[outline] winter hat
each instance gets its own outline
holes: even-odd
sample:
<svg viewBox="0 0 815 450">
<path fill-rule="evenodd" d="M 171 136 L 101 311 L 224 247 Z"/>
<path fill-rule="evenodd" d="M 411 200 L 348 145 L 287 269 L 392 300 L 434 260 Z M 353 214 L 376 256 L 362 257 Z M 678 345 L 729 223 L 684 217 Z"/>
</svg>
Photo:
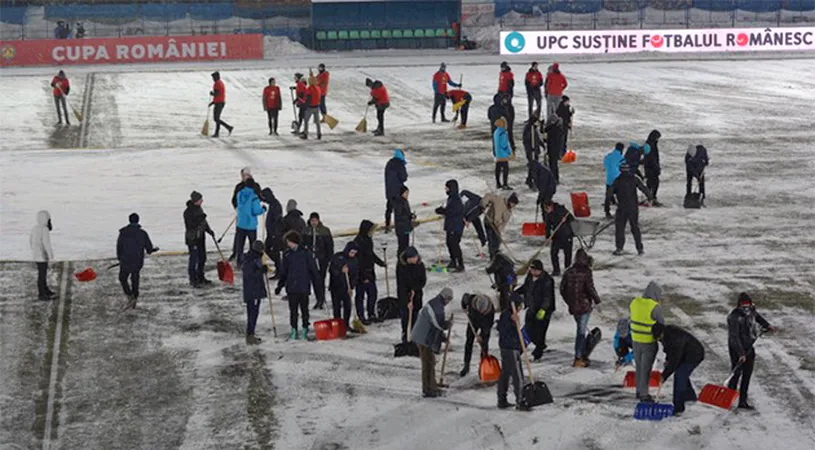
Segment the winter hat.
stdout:
<svg viewBox="0 0 815 450">
<path fill-rule="evenodd" d="M 541 261 L 537 259 L 534 259 L 530 264 L 529 268 L 532 269 L 542 271 L 544 270 L 543 265 Z"/>
<path fill-rule="evenodd" d="M 571 99 L 568 96 L 564 95 L 561 97 L 561 101 L 563 102 L 568 101 Z"/>
<path fill-rule="evenodd" d="M 299 245 L 301 242 L 301 238 L 300 234 L 295 231 L 290 231 L 292 232 L 287 233 L 285 237 L 285 239 L 289 242 Z"/>
<path fill-rule="evenodd" d="M 531 65 L 532 68 L 536 68 L 538 66 L 538 62 L 532 62 Z"/>
<path fill-rule="evenodd" d="M 246 166 L 242 168 L 240 173 L 243 175 L 250 177 L 252 176 L 251 169 L 251 167 L 247 166 Z"/>
<path fill-rule="evenodd" d="M 302 79 L 303 78 L 303 74 L 298 72 L 294 74 L 295 80 L 298 81 Z"/>
<path fill-rule="evenodd" d="M 752 299 L 749 294 L 745 293 L 747 292 L 743 292 L 738 295 L 737 304 L 737 306 L 752 305 L 753 303 Z"/>
<path fill-rule="evenodd" d="M 216 71 L 212 73 L 211 76 L 213 79 L 214 80 L 219 80 L 220 78 L 220 73 L 217 71 Z"/>
<path fill-rule="evenodd" d="M 446 304 L 450 303 L 451 300 L 452 302 L 453 296 L 454 294 L 452 289 L 448 287 L 446 287 L 441 290 L 440 295 Z"/>
<path fill-rule="evenodd" d="M 485 315 L 489 313 L 492 308 L 492 301 L 488 295 L 482 294 L 476 294 L 472 300 L 471 300 L 473 308 L 480 313 Z"/>
<path fill-rule="evenodd" d="M 371 78 L 366 78 L 365 83 L 365 84 L 367 87 L 371 87 L 373 84 L 373 80 L 369 79 Z"/>
<path fill-rule="evenodd" d="M 665 325 L 659 322 L 655 322 L 652 327 L 652 333 L 655 338 L 657 338 L 663 335 L 665 329 Z"/>
<path fill-rule="evenodd" d="M 394 152 L 394 158 L 398 159 L 402 161 L 406 164 L 406 158 L 403 150 L 396 148 Z"/>
<path fill-rule="evenodd" d="M 129 223 L 132 224 L 138 224 L 140 219 L 139 215 L 137 213 L 133 213 L 129 215 Z"/>
<path fill-rule="evenodd" d="M 265 247 L 264 242 L 260 240 L 256 240 L 252 243 L 251 250 L 253 251 L 260 254 L 264 253 Z"/>
<path fill-rule="evenodd" d="M 501 62 L 500 66 L 502 69 L 505 68 L 509 67 L 507 62 L 506 61 L 502 61 L 504 62 Z"/>
<path fill-rule="evenodd" d="M 404 252 L 405 259 L 406 258 L 419 257 L 419 254 L 416 248 L 412 246 L 408 246 Z"/>
<path fill-rule="evenodd" d="M 402 186 L 400 189 L 400 195 L 404 194 L 405 192 L 409 192 L 409 188 L 406 186 Z"/>
<path fill-rule="evenodd" d="M 559 63 L 556 62 L 552 64 L 552 68 L 554 71 L 558 71 L 559 69 Z"/>
<path fill-rule="evenodd" d="M 325 64 L 321 63 L 318 66 L 318 70 L 325 70 Z"/>
<path fill-rule="evenodd" d="M 509 203 L 517 205 L 519 202 L 519 200 L 516 194 L 516 193 L 513 192 L 508 198 L 507 201 Z"/>
<path fill-rule="evenodd" d="M 617 142 L 615 145 L 615 150 L 622 151 L 623 151 L 625 147 L 623 143 L 621 142 Z"/>
<path fill-rule="evenodd" d="M 296 200 L 292 199 L 287 200 L 286 208 L 286 212 L 288 213 L 292 211 L 297 209 L 297 204 Z"/>
<path fill-rule="evenodd" d="M 196 191 L 194 191 L 190 194 L 190 198 L 193 202 L 197 202 L 203 198 L 202 194 Z"/>
<path fill-rule="evenodd" d="M 655 282 L 651 281 L 647 286 L 644 292 L 643 297 L 645 298 L 652 299 L 658 302 L 661 301 L 663 291 L 661 287 Z"/>
<path fill-rule="evenodd" d="M 688 156 L 689 154 L 691 158 L 695 157 L 697 150 L 696 146 L 692 145 L 688 145 L 687 152 Z"/>
<path fill-rule="evenodd" d="M 440 70 L 442 71 L 446 70 L 446 65 L 443 61 L 440 65 Z"/>
<path fill-rule="evenodd" d="M 268 80 L 268 81 L 271 85 L 272 82 L 275 82 L 275 78 L 274 77 L 270 77 Z"/>
<path fill-rule="evenodd" d="M 317 218 L 316 219 L 319 221 L 320 219 L 320 217 L 318 213 L 316 212 L 312 212 L 309 217 L 309 220 Z"/>
</svg>

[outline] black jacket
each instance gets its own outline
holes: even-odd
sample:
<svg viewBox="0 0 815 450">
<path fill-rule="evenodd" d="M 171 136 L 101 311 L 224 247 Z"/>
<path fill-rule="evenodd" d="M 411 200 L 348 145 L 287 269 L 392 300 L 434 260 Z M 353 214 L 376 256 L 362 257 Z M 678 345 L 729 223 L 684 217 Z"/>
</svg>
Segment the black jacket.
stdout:
<svg viewBox="0 0 815 450">
<path fill-rule="evenodd" d="M 698 339 L 686 331 L 676 326 L 670 325 L 666 325 L 664 331 L 662 342 L 664 351 L 666 355 L 665 367 L 662 374 L 663 381 L 668 379 L 680 365 L 688 363 L 693 364 L 701 363 L 704 359 L 705 353 L 704 348 Z"/>
<path fill-rule="evenodd" d="M 249 251 L 245 256 L 241 267 L 243 284 L 243 293 L 244 301 L 246 302 L 267 297 L 265 273 L 266 274 L 269 268 L 262 263 L 262 255 L 254 251 Z"/>
<path fill-rule="evenodd" d="M 556 115 L 560 117 L 562 121 L 562 125 L 564 130 L 568 130 L 571 128 L 573 112 L 570 106 L 561 101 L 556 110 Z"/>
<path fill-rule="evenodd" d="M 522 138 L 525 151 L 528 161 L 533 160 L 531 159 L 537 160 L 543 147 L 543 141 L 539 132 L 539 128 L 540 122 L 530 120 L 525 123 L 523 131 L 523 138 Z"/>
<path fill-rule="evenodd" d="M 241 182 L 236 185 L 233 194 L 231 201 L 233 208 L 237 208 L 238 203 L 237 198 L 238 193 L 247 186 L 251 188 L 255 193 L 260 200 L 265 201 L 260 185 L 251 177 L 246 180 Z"/>
<path fill-rule="evenodd" d="M 282 229 L 280 234 L 281 238 L 285 238 L 285 235 L 291 231 L 294 231 L 303 236 L 306 230 L 306 224 L 302 212 L 297 209 L 290 210 L 282 220 Z"/>
<path fill-rule="evenodd" d="M 648 136 L 646 143 L 650 148 L 650 152 L 644 156 L 643 160 L 644 164 L 645 175 L 648 177 L 658 177 L 661 173 L 661 169 L 659 157 L 658 141 L 661 137 L 661 133 L 657 130 L 652 130 Z"/>
<path fill-rule="evenodd" d="M 405 161 L 396 157 L 392 157 L 386 164 L 384 173 L 385 185 L 386 199 L 392 199 L 399 196 L 401 187 L 403 187 L 408 178 Z"/>
<path fill-rule="evenodd" d="M 300 245 L 293 250 L 289 250 L 283 255 L 278 283 L 278 288 L 285 287 L 287 294 L 309 294 L 313 285 L 315 292 L 321 292 L 323 287 L 315 261 L 311 254 Z"/>
<path fill-rule="evenodd" d="M 554 176 L 550 170 L 539 161 L 532 161 L 530 171 L 531 176 L 539 193 L 538 198 L 538 203 L 552 199 L 556 192 L 557 187 L 557 183 Z"/>
<path fill-rule="evenodd" d="M 758 325 L 765 332 L 771 325 L 753 308 L 746 309 L 737 306 L 727 317 L 728 329 L 728 346 L 731 351 L 739 356 L 746 356 L 752 349 L 755 342 L 758 337 Z"/>
<path fill-rule="evenodd" d="M 688 152 L 685 156 L 686 171 L 693 176 L 700 176 L 709 163 L 708 154 L 706 148 L 701 145 L 697 145 L 695 155 L 691 156 Z"/>
<path fill-rule="evenodd" d="M 313 253 L 320 263 L 321 267 L 328 262 L 334 253 L 334 243 L 330 229 L 326 227 L 320 221 L 316 228 L 307 225 L 302 242 L 304 247 Z"/>
<path fill-rule="evenodd" d="M 503 117 L 507 120 L 507 131 L 509 136 L 511 136 L 515 117 L 515 111 L 513 106 L 509 100 L 509 98 L 501 94 L 496 94 L 493 98 L 494 101 L 493 105 L 488 108 L 488 116 L 491 126 L 491 135 L 495 128 L 495 122 L 498 118 Z"/>
<path fill-rule="evenodd" d="M 125 271 L 135 271 L 140 270 L 143 266 L 145 253 L 150 254 L 155 251 L 154 247 L 147 233 L 137 224 L 130 224 L 118 230 L 120 232 L 117 243 L 117 258 L 120 264 L 120 268 Z"/>
<path fill-rule="evenodd" d="M 446 186 L 449 190 L 446 206 L 435 209 L 436 214 L 444 215 L 444 230 L 448 233 L 463 233 L 464 225 L 464 206 L 460 198 L 458 183 L 454 178 L 446 182 Z"/>
<path fill-rule="evenodd" d="M 392 205 L 394 212 L 395 228 L 395 232 L 399 234 L 410 234 L 413 230 L 413 226 L 412 222 L 415 218 L 415 214 L 411 211 L 409 202 L 400 196 L 399 196 L 392 200 Z"/>
<path fill-rule="evenodd" d="M 349 253 L 352 249 L 359 251 L 359 247 L 354 241 L 347 243 L 345 249 L 341 252 L 336 253 L 331 260 L 329 268 L 329 288 L 333 296 L 345 294 L 356 287 L 358 276 L 358 262 L 357 258 L 350 258 Z M 349 268 L 348 279 L 342 269 L 347 264 Z"/>
<path fill-rule="evenodd" d="M 282 242 L 281 239 L 283 227 L 283 213 L 282 206 L 275 196 L 270 188 L 263 188 L 261 200 L 269 205 L 267 213 L 265 226 L 266 228 L 267 242 L 276 242 L 279 248 Z"/>
<path fill-rule="evenodd" d="M 512 310 L 510 306 L 501 313 L 497 326 L 499 333 L 499 347 L 502 349 L 507 349 L 521 351 L 522 349 L 518 333 L 516 324 L 512 319 Z"/>
<path fill-rule="evenodd" d="M 507 257 L 498 252 L 485 269 L 488 275 L 493 275 L 494 277 L 495 285 L 500 288 L 503 287 L 505 288 L 510 286 L 514 283 L 516 276 L 513 263 Z"/>
<path fill-rule="evenodd" d="M 368 220 L 363 220 L 360 225 L 358 233 L 354 239 L 354 241 L 359 247 L 358 259 L 359 271 L 358 281 L 361 283 L 367 281 L 372 282 L 376 281 L 376 277 L 374 265 L 378 265 L 381 267 L 385 267 L 384 261 L 378 257 L 373 247 L 373 241 L 369 234 L 375 223 Z"/>
<path fill-rule="evenodd" d="M 569 239 L 572 239 L 574 235 L 571 223 L 574 219 L 573 215 L 562 204 L 554 203 L 552 212 L 546 216 L 547 235 L 551 236 L 555 229 L 560 226 L 556 234 L 552 237 L 551 241 L 556 241 L 560 243 L 567 243 Z M 560 225 L 560 223 L 565 218 L 564 224 Z"/>
<path fill-rule="evenodd" d="M 463 197 L 467 199 L 463 206 L 465 220 L 472 222 L 477 218 L 483 213 L 483 209 L 481 206 L 481 197 L 467 190 L 462 190 L 460 194 Z"/>
<path fill-rule="evenodd" d="M 547 122 L 545 129 L 547 148 L 550 160 L 554 158 L 559 161 L 560 159 L 560 154 L 565 145 L 565 134 L 563 126 L 561 122 Z"/>
<path fill-rule="evenodd" d="M 214 234 L 209 225 L 206 219 L 207 216 L 199 205 L 195 205 L 192 200 L 188 200 L 183 215 L 185 226 L 185 242 L 187 246 L 200 245 L 204 240 L 204 233 Z"/>
<path fill-rule="evenodd" d="M 404 255 L 400 255 L 396 270 L 397 288 L 397 297 L 401 306 L 406 306 L 410 298 L 410 294 L 414 293 L 414 308 L 422 302 L 423 294 L 423 290 L 427 281 L 427 274 L 425 265 L 420 258 L 417 264 L 409 264 L 404 257 Z"/>
<path fill-rule="evenodd" d="M 539 309 L 547 310 L 547 314 L 554 312 L 556 308 L 554 284 L 553 278 L 544 271 L 536 281 L 529 273 L 525 279 L 524 284 L 515 290 L 516 294 L 520 295 L 529 311 L 535 315 Z"/>
<path fill-rule="evenodd" d="M 469 320 L 477 331 L 486 347 L 490 336 L 491 330 L 495 322 L 495 311 L 493 310 L 485 314 L 480 312 L 472 307 L 467 307 L 467 313 Z"/>
<path fill-rule="evenodd" d="M 650 201 L 651 195 L 649 191 L 639 178 L 629 171 L 622 171 L 620 175 L 614 182 L 613 186 L 617 199 L 619 209 L 630 212 L 637 211 L 639 207 L 639 203 L 637 189 L 641 191 L 647 196 Z"/>
</svg>

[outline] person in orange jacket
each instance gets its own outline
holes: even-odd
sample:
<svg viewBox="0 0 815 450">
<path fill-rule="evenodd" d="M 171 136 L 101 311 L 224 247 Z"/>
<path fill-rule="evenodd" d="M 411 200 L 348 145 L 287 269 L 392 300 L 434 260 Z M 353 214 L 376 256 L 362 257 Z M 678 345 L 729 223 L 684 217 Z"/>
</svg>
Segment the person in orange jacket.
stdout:
<svg viewBox="0 0 815 450">
<path fill-rule="evenodd" d="M 262 98 L 263 107 L 267 114 L 269 130 L 269 135 L 278 135 L 277 131 L 279 111 L 283 108 L 282 107 L 280 88 L 276 84 L 275 78 L 271 77 L 268 81 L 269 85 L 264 88 Z"/>
<path fill-rule="evenodd" d="M 70 83 L 63 70 L 60 70 L 57 76 L 54 77 L 50 85 L 53 87 L 53 96 L 59 120 L 58 125 L 62 125 L 62 113 L 64 111 L 66 125 L 70 125 L 69 116 L 67 110 L 67 104 L 66 97 L 70 91 Z M 60 104 L 62 107 L 62 111 L 60 109 Z"/>
<path fill-rule="evenodd" d="M 503 95 L 509 98 L 510 104 L 514 93 L 514 74 L 511 69 L 507 62 L 502 62 L 500 66 L 501 70 L 499 77 L 498 93 Z"/>
<path fill-rule="evenodd" d="M 439 70 L 433 75 L 432 84 L 434 92 L 434 103 L 432 117 L 433 124 L 436 122 L 436 115 L 438 110 L 441 109 L 441 122 L 450 122 L 445 117 L 445 113 L 447 94 L 447 86 L 460 87 L 460 84 L 456 83 L 451 80 L 449 75 L 446 71 L 446 67 L 445 63 L 441 63 Z"/>
<path fill-rule="evenodd" d="M 376 105 L 378 125 L 374 132 L 374 136 L 384 136 L 384 117 L 386 109 L 390 106 L 388 93 L 386 88 L 381 81 L 377 80 L 376 81 L 366 78 L 366 86 L 370 88 L 371 98 L 367 105 Z"/>
<path fill-rule="evenodd" d="M 295 98 L 293 102 L 297 110 L 298 110 L 297 125 L 296 129 L 292 130 L 292 134 L 300 134 L 300 127 L 302 126 L 307 107 L 306 103 L 307 89 L 306 81 L 302 73 L 295 73 L 294 78 L 296 86 L 289 88 L 295 92 Z"/>
<path fill-rule="evenodd" d="M 551 71 L 548 72 L 544 84 L 544 88 L 547 104 L 547 118 L 550 116 L 555 114 L 557 109 L 561 102 L 561 98 L 568 85 L 567 81 L 564 75 L 560 72 L 558 63 L 554 63 L 551 67 Z"/>
<path fill-rule="evenodd" d="M 324 121 L 324 117 L 327 113 L 326 102 L 326 98 L 328 94 L 329 81 L 330 77 L 330 73 L 326 69 L 325 64 L 322 63 L 318 65 L 318 73 L 316 77 L 317 81 L 317 85 L 321 92 L 320 105 L 320 112 L 323 116 L 322 121 Z"/>
<path fill-rule="evenodd" d="M 456 128 L 461 129 L 465 129 L 467 124 L 469 108 L 472 98 L 470 93 L 462 89 L 456 89 L 448 91 L 447 95 L 454 104 L 454 112 L 456 108 L 455 105 L 460 104 L 458 111 L 461 117 L 461 124 Z"/>
<path fill-rule="evenodd" d="M 322 94 L 320 89 L 317 84 L 318 82 L 314 76 L 310 76 L 308 80 L 308 86 L 306 90 L 306 96 L 305 100 L 306 110 L 303 120 L 304 126 L 304 132 L 300 135 L 301 139 L 308 139 L 309 120 L 314 116 L 314 122 L 317 129 L 317 139 L 321 140 L 320 109 Z"/>
<path fill-rule="evenodd" d="M 230 136 L 234 128 L 234 127 L 221 120 L 221 115 L 224 108 L 226 95 L 225 90 L 225 86 L 218 71 L 211 74 L 214 83 L 211 93 L 212 99 L 210 106 L 214 106 L 214 113 L 213 115 L 216 126 L 215 132 L 212 137 L 219 138 L 220 127 L 223 126 L 227 129 Z"/>
<path fill-rule="evenodd" d="M 528 102 L 528 115 L 531 119 L 533 115 L 533 104 L 538 104 L 534 110 L 534 114 L 536 117 L 540 117 L 542 98 L 542 94 L 541 90 L 543 83 L 543 77 L 538 68 L 538 63 L 534 61 L 526 75 L 525 83 Z"/>
</svg>

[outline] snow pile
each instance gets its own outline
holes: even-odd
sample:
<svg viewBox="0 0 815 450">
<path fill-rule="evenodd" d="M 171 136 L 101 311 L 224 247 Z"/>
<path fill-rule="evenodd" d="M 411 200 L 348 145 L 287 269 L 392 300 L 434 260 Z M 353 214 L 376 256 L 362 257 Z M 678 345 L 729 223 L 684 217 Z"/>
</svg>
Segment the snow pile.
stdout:
<svg viewBox="0 0 815 450">
<path fill-rule="evenodd" d="M 264 36 L 264 59 L 271 59 L 284 56 L 301 55 L 305 55 L 313 53 L 312 51 L 300 43 L 292 40 L 286 37 L 272 36 Z"/>
<path fill-rule="evenodd" d="M 501 25 L 497 24 L 481 27 L 468 27 L 463 35 L 469 39 L 476 42 L 478 46 L 478 48 L 487 50 L 498 51 L 499 34 L 502 29 Z"/>
</svg>

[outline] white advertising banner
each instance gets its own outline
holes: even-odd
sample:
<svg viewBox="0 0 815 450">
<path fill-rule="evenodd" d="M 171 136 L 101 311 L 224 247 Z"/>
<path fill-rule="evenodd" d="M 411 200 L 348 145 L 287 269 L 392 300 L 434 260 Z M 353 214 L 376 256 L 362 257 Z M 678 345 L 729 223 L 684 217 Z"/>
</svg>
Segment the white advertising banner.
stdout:
<svg viewBox="0 0 815 450">
<path fill-rule="evenodd" d="M 650 52 L 680 53 L 707 52 L 776 51 L 815 50 L 815 27 L 792 27 L 788 28 L 708 29 L 658 30 L 598 30 L 576 31 L 516 31 L 500 33 L 501 55 L 591 54 Z"/>
</svg>

